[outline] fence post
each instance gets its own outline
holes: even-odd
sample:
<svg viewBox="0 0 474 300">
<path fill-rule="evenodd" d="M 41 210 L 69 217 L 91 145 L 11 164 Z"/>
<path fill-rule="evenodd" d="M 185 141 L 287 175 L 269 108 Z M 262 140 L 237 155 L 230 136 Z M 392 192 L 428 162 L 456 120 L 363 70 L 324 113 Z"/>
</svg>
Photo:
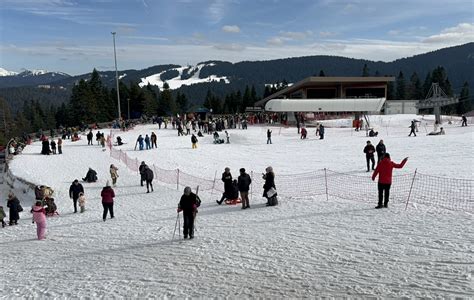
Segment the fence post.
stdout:
<svg viewBox="0 0 474 300">
<path fill-rule="evenodd" d="M 328 197 L 328 189 L 327 174 L 327 170 L 328 169 L 324 168 L 325 180 L 325 185 L 326 195 L 327 201 L 329 200 Z"/>
<path fill-rule="evenodd" d="M 179 176 L 180 172 L 179 171 L 179 167 L 177 170 L 177 190 L 179 190 Z"/>
<path fill-rule="evenodd" d="M 411 194 L 411 193 L 413 186 L 415 178 L 417 173 L 417 169 L 416 168 L 414 174 L 410 188 L 408 197 L 407 199 L 405 211 L 407 210 L 408 205 Z"/>
<path fill-rule="evenodd" d="M 250 192 L 250 200 L 253 201 L 253 186 L 251 183 L 250 189 L 251 189 Z M 253 171 L 251 171 L 251 182 L 253 181 Z"/>
</svg>

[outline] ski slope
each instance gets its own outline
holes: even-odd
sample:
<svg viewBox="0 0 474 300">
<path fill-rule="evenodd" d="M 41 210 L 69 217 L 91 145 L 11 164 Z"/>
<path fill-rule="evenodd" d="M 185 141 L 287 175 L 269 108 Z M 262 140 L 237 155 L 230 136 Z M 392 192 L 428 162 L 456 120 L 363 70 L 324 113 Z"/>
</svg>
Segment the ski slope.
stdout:
<svg viewBox="0 0 474 300">
<path fill-rule="evenodd" d="M 316 196 L 298 200 L 281 198 L 278 207 L 264 207 L 264 198 L 254 197 L 250 200 L 251 209 L 241 210 L 239 206 L 219 206 L 214 202 L 220 195 L 208 192 L 199 192 L 203 202 L 197 214 L 195 240 L 183 240 L 179 237 L 172 238 L 177 215 L 176 208 L 182 189 L 154 182 L 155 191 L 149 194 L 139 184 L 139 177 L 96 145 L 88 146 L 85 136 L 78 142 L 65 141 L 62 155 L 41 156 L 39 143 L 32 144 L 11 161 L 10 167 L 14 175 L 35 183 L 49 185 L 54 189 L 60 217 L 48 218 L 47 239 L 36 241 L 36 228 L 27 209 L 32 203 L 32 192 L 18 185 L 15 191 L 25 209 L 17 226 L 0 229 L 0 251 L 2 255 L 2 296 L 9 298 L 24 297 L 59 298 L 82 297 L 151 297 L 256 298 L 281 299 L 306 297 L 397 298 L 403 297 L 468 298 L 474 294 L 473 276 L 474 258 L 474 221 L 471 213 L 423 206 L 411 207 L 406 212 L 403 204 L 392 204 L 388 209 L 376 210 L 376 184 L 373 191 L 373 203 Z M 326 136 L 324 140 L 315 139 L 313 128 L 308 129 L 309 140 L 300 140 L 295 128 L 273 127 L 273 145 L 266 145 L 266 126 L 249 126 L 248 130 L 229 129 L 231 144 L 214 145 L 210 136 L 199 139 L 198 149 L 191 149 L 190 137 L 178 137 L 176 131 L 169 129 L 158 130 L 157 125 L 143 125 L 125 133 L 118 133 L 127 144 L 119 147 L 130 156 L 165 169 L 178 169 L 196 176 L 212 179 L 228 166 L 235 178 L 241 166 L 260 175 L 269 164 L 275 169 L 277 189 L 279 174 L 294 174 L 324 168 L 367 176 L 363 148 L 367 139 L 365 133 L 339 127 L 347 120 L 326 121 Z M 443 124 L 447 134 L 443 136 L 425 136 L 432 128 L 433 116 L 375 116 L 371 118 L 379 132 L 379 137 L 370 139 L 375 144 L 382 138 L 394 161 L 410 156 L 405 169 L 393 171 L 399 175 L 417 170 L 425 174 L 472 179 L 474 156 L 472 149 L 474 126 L 461 128 L 456 118 L 452 125 Z M 74 215 L 72 203 L 67 194 L 72 180 L 83 178 L 89 166 L 98 172 L 99 182 L 83 184 L 87 198 L 86 213 Z M 108 170 L 111 162 L 120 168 L 114 208 L 116 217 L 103 223 L 100 190 L 110 178 Z M 152 131 L 158 135 L 158 150 L 133 151 L 136 137 Z M 410 120 L 415 117 L 422 120 L 419 136 L 408 138 Z"/>
</svg>

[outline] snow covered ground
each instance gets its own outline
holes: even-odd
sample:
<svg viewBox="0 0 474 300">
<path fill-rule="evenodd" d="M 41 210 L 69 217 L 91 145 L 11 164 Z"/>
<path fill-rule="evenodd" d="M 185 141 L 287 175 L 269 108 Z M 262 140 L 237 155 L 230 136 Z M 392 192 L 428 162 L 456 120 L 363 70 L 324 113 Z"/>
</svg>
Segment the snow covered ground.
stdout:
<svg viewBox="0 0 474 300">
<path fill-rule="evenodd" d="M 241 210 L 239 206 L 219 206 L 214 202 L 220 195 L 207 191 L 199 192 L 203 202 L 197 217 L 195 239 L 191 241 L 178 238 L 172 239 L 176 217 L 176 206 L 183 189 L 155 182 L 155 192 L 148 194 L 139 184 L 139 177 L 96 145 L 88 146 L 84 136 L 80 142 L 64 142 L 63 155 L 41 156 L 39 142 L 27 147 L 23 154 L 14 158 L 10 166 L 14 175 L 35 183 L 53 187 L 60 217 L 48 218 L 47 240 L 36 241 L 35 229 L 27 208 L 21 215 L 20 225 L 0 229 L 1 275 L 2 297 L 229 297 L 233 298 L 358 297 L 422 297 L 439 298 L 456 297 L 469 298 L 474 294 L 474 224 L 472 212 L 454 211 L 424 206 L 411 207 L 406 212 L 402 203 L 393 203 L 389 209 L 375 210 L 377 188 L 374 184 L 372 203 L 319 196 L 295 199 L 280 197 L 280 206 L 264 207 L 264 199 L 254 195 L 248 210 Z M 176 131 L 160 129 L 153 125 L 138 126 L 134 130 L 120 134 L 127 144 L 119 147 L 131 157 L 167 169 L 178 168 L 184 172 L 211 180 L 228 166 L 235 178 L 241 166 L 260 175 L 269 164 L 275 169 L 277 189 L 279 176 L 307 172 L 323 168 L 365 176 L 365 160 L 362 150 L 367 139 L 364 132 L 355 132 L 348 128 L 335 128 L 347 121 L 327 121 L 326 139 L 315 139 L 314 129 L 309 129 L 309 140 L 300 140 L 295 128 L 273 127 L 273 145 L 266 145 L 266 126 L 254 126 L 246 130 L 229 130 L 232 144 L 214 145 L 210 135 L 200 139 L 198 149 L 191 149 L 190 137 L 177 137 Z M 412 173 L 416 168 L 421 173 L 441 176 L 472 179 L 474 154 L 472 150 L 474 127 L 461 128 L 457 119 L 452 125 L 444 124 L 447 136 L 425 136 L 432 128 L 432 116 L 424 117 L 418 137 L 408 137 L 408 125 L 413 116 L 375 116 L 371 118 L 380 134 L 378 138 L 370 138 L 375 145 L 382 138 L 395 161 L 410 156 L 405 169 L 395 170 L 396 174 Z M 85 175 L 89 166 L 98 171 L 99 182 L 84 185 L 88 201 L 86 213 L 75 215 L 67 191 L 72 181 Z M 120 175 L 116 189 L 115 219 L 102 222 L 100 191 L 109 177 L 108 168 L 111 162 L 118 166 Z M 136 136 L 153 131 L 158 134 L 158 150 L 133 151 Z M 27 190 L 15 189 L 25 209 L 31 204 L 33 194 Z M 261 185 L 252 188 L 261 193 Z"/>
</svg>

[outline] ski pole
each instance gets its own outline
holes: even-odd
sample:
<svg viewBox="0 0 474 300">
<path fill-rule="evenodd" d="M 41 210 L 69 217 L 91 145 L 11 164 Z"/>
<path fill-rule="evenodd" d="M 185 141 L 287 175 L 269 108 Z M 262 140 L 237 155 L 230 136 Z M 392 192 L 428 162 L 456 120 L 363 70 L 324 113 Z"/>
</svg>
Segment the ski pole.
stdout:
<svg viewBox="0 0 474 300">
<path fill-rule="evenodd" d="M 179 213 L 177 213 L 177 218 L 175 222 L 174 230 L 173 234 L 173 238 L 174 240 L 177 225 L 178 223 L 179 217 Z"/>
</svg>

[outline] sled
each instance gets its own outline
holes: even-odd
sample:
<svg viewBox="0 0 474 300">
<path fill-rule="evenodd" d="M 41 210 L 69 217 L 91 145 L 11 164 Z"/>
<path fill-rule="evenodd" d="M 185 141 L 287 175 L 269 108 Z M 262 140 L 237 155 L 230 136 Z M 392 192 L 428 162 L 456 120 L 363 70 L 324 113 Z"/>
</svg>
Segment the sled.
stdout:
<svg viewBox="0 0 474 300">
<path fill-rule="evenodd" d="M 225 202 L 225 204 L 230 205 L 234 205 L 238 204 L 242 202 L 240 198 L 236 198 L 238 199 L 227 199 L 223 202 Z"/>
</svg>

